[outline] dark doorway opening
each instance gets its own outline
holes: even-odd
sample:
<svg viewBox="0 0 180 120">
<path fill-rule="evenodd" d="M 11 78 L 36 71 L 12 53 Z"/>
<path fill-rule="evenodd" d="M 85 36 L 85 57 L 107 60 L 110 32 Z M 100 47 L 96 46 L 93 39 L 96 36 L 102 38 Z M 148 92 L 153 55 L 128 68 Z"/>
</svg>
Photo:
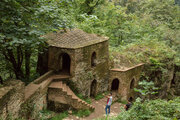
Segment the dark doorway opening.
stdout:
<svg viewBox="0 0 180 120">
<path fill-rule="evenodd" d="M 131 97 L 127 100 L 130 102 L 134 101 L 133 100 L 133 97 Z"/>
<path fill-rule="evenodd" d="M 91 58 L 91 65 L 92 67 L 96 66 L 95 59 L 96 61 L 96 54 L 97 53 L 93 52 Z"/>
<path fill-rule="evenodd" d="M 135 80 L 134 78 L 133 78 L 130 84 L 130 89 L 133 89 L 134 88 Z"/>
<path fill-rule="evenodd" d="M 92 80 L 94 81 L 91 83 L 90 96 L 91 97 L 95 97 L 96 95 L 97 82 L 96 80 Z"/>
<path fill-rule="evenodd" d="M 118 90 L 119 88 L 119 80 L 118 79 L 114 79 L 111 86 L 111 90 Z"/>
<path fill-rule="evenodd" d="M 60 70 L 62 73 L 66 73 L 70 74 L 70 72 L 71 60 L 69 55 L 65 53 L 63 53 L 60 57 Z"/>
</svg>

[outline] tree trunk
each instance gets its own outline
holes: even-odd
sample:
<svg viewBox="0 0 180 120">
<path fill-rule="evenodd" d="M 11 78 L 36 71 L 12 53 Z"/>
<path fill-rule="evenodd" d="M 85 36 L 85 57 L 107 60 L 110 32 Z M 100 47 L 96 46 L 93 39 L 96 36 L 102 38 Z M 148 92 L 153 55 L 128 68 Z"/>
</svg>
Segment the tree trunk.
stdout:
<svg viewBox="0 0 180 120">
<path fill-rule="evenodd" d="M 0 84 L 3 84 L 3 80 L 1 76 L 0 77 Z"/>
<path fill-rule="evenodd" d="M 29 80 L 30 74 L 30 62 L 31 52 L 30 51 L 26 49 L 25 52 L 25 68 L 26 74 L 25 75 L 28 80 Z"/>
<path fill-rule="evenodd" d="M 16 50 L 17 50 L 17 63 L 12 49 L 6 49 L 6 51 L 3 51 L 3 55 L 5 56 L 6 60 L 7 60 L 12 64 L 13 70 L 15 74 L 17 79 L 23 79 L 24 77 L 24 76 L 23 72 L 21 68 L 23 60 L 23 55 L 22 51 L 21 46 L 18 46 Z"/>
<path fill-rule="evenodd" d="M 23 70 L 22 72 L 21 68 L 17 68 L 14 70 L 15 76 L 16 74 L 16 79 L 20 79 L 20 80 L 25 78 L 24 75 Z"/>
</svg>

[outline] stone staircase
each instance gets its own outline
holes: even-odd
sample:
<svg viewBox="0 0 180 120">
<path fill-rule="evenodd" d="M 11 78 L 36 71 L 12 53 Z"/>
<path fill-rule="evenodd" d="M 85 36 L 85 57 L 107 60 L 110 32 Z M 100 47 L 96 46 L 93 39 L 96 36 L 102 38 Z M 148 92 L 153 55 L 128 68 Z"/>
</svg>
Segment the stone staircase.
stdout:
<svg viewBox="0 0 180 120">
<path fill-rule="evenodd" d="M 61 81 L 51 81 L 53 82 L 49 85 L 48 90 L 48 101 L 52 101 L 58 103 L 67 104 L 71 106 L 72 108 L 80 110 L 78 109 L 88 109 L 93 111 L 95 108 L 95 107 L 89 104 L 77 97 L 69 87 Z"/>
</svg>

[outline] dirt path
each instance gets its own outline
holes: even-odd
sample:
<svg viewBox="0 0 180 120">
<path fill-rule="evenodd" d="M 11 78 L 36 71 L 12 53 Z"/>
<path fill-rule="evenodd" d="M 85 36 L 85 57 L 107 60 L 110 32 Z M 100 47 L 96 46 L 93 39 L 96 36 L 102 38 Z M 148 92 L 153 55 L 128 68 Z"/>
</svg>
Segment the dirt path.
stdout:
<svg viewBox="0 0 180 120">
<path fill-rule="evenodd" d="M 65 120 L 91 120 L 99 118 L 105 118 L 106 114 L 105 116 L 105 107 L 107 99 L 107 98 L 104 97 L 104 98 L 97 101 L 93 100 L 92 99 L 92 104 L 95 108 L 95 111 L 94 112 L 90 114 L 90 116 L 83 118 L 79 118 L 75 116 L 70 115 L 68 118 L 62 119 Z M 114 103 L 111 107 L 111 112 L 110 116 L 113 115 L 111 116 L 115 116 L 119 114 L 120 112 L 120 107 L 122 107 L 122 104 L 118 103 Z"/>
</svg>

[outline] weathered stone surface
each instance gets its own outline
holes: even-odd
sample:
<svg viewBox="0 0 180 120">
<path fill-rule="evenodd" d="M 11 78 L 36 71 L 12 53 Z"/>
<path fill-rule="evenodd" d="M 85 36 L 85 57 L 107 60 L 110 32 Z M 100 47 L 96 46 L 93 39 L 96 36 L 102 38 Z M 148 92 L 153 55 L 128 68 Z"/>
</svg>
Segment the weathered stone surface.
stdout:
<svg viewBox="0 0 180 120">
<path fill-rule="evenodd" d="M 0 88 L 0 118 L 5 119 L 6 119 L 7 116 L 13 116 L 13 118 L 17 118 L 19 116 L 19 112 L 21 108 L 21 105 L 24 101 L 24 87 L 25 87 L 24 83 L 18 80 L 10 80 L 5 83 L 3 88 Z M 2 94 L 3 93 L 5 94 Z"/>
<path fill-rule="evenodd" d="M 107 41 L 96 44 L 95 44 L 77 49 L 67 49 L 54 47 L 50 47 L 49 50 L 49 65 L 48 63 L 49 69 L 57 71 L 61 71 L 60 63 L 61 65 L 62 60 L 59 59 L 62 54 L 65 53 L 69 55 L 71 61 L 70 64 L 70 73 L 71 77 L 69 81 L 71 81 L 74 86 L 78 91 L 78 92 L 84 94 L 82 95 L 89 96 L 90 94 L 91 89 L 90 91 L 92 81 L 95 80 L 97 81 L 96 89 L 96 93 L 101 92 L 107 90 L 108 86 L 109 67 L 108 64 L 109 55 L 108 48 L 108 41 Z M 92 67 L 91 64 L 91 58 L 94 51 L 96 55 L 95 63 L 96 65 Z"/>
<path fill-rule="evenodd" d="M 52 110 L 59 111 L 71 109 L 73 108 L 74 109 L 78 109 L 76 110 L 82 109 L 86 109 L 93 110 L 94 108 L 93 106 L 89 104 L 77 97 L 69 87 L 61 81 L 55 81 L 51 83 L 48 88 L 48 108 Z"/>
<path fill-rule="evenodd" d="M 87 46 L 94 44 L 101 43 L 99 42 L 107 41 L 108 39 L 108 37 L 105 37 L 99 36 L 95 34 L 93 34 L 87 33 L 79 29 L 72 29 L 70 30 L 65 31 L 67 32 L 61 31 L 59 31 L 55 33 L 52 33 L 48 34 L 45 36 L 48 40 L 48 44 L 51 46 L 59 47 L 64 48 L 76 49 L 79 48 Z"/>
<path fill-rule="evenodd" d="M 139 64 L 139 65 L 132 67 L 128 69 L 123 70 L 119 69 L 111 69 L 110 73 L 109 86 L 109 90 L 111 90 L 112 86 L 112 84 L 113 80 L 118 79 L 119 81 L 119 83 L 118 92 L 122 100 L 127 100 L 131 97 L 134 98 L 134 90 L 132 90 L 136 87 L 137 87 L 140 76 L 143 66 L 143 64 Z M 134 83 L 130 83 L 132 82 L 132 81 L 134 78 Z M 132 84 L 132 88 L 131 85 L 131 84 Z"/>
<path fill-rule="evenodd" d="M 78 92 L 86 96 L 88 96 L 90 95 L 91 87 L 93 80 L 97 80 L 97 84 L 95 86 L 96 91 L 95 94 L 99 93 L 100 92 L 106 91 L 108 87 L 109 68 L 108 63 L 109 56 L 108 49 L 108 41 L 104 42 L 93 45 L 83 48 L 75 50 L 75 72 L 73 77 L 72 75 L 72 80 L 75 84 L 79 91 Z M 96 53 L 95 66 L 91 66 L 91 59 L 92 55 L 94 52 Z"/>
</svg>

